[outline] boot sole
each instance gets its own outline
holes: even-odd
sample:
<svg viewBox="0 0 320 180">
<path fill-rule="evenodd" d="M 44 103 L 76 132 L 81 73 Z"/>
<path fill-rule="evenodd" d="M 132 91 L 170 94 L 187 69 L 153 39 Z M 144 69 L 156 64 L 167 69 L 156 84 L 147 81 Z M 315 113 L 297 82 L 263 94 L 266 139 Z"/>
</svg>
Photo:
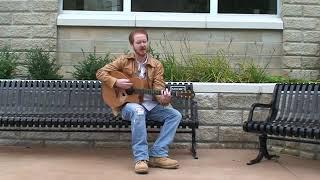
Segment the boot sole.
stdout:
<svg viewBox="0 0 320 180">
<path fill-rule="evenodd" d="M 149 164 L 149 167 L 157 168 L 172 169 L 176 169 L 180 166 L 178 164 L 165 166 L 161 165 Z"/>
<path fill-rule="evenodd" d="M 141 170 L 135 170 L 135 173 L 140 174 L 147 174 L 148 172 L 148 170 L 143 170 L 145 169 Z"/>
</svg>

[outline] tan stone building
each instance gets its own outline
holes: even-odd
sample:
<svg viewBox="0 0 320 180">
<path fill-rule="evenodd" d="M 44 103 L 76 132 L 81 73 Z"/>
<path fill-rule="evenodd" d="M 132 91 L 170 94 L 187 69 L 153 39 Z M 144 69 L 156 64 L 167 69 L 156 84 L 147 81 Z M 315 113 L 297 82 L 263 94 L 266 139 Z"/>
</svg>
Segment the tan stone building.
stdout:
<svg viewBox="0 0 320 180">
<path fill-rule="evenodd" d="M 73 66 L 83 59 L 82 50 L 87 53 L 95 51 L 101 55 L 109 51 L 112 55 L 118 55 L 130 49 L 128 42 L 128 33 L 133 29 L 139 27 L 146 28 L 150 34 L 151 45 L 160 53 L 174 53 L 178 56 L 192 54 L 214 55 L 221 50 L 230 58 L 231 63 L 235 65 L 245 59 L 253 58 L 256 64 L 263 66 L 267 65 L 268 69 L 271 73 L 311 79 L 319 79 L 320 11 L 320 0 L 258 0 L 254 1 L 242 0 L 152 0 L 145 1 L 139 0 L 8 0 L 0 0 L 0 47 L 8 45 L 15 50 L 23 51 L 33 47 L 41 47 L 53 52 L 56 56 L 59 63 L 63 65 L 62 70 L 66 79 L 72 78 L 69 72 L 73 71 Z"/>
</svg>

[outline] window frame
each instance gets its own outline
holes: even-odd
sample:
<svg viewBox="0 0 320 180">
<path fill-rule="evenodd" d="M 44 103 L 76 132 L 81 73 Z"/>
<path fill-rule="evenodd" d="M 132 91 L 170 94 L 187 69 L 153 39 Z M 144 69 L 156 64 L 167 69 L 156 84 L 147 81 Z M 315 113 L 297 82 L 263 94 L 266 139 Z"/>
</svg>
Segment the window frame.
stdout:
<svg viewBox="0 0 320 180">
<path fill-rule="evenodd" d="M 131 12 L 131 0 L 123 0 L 123 11 L 87 11 L 67 10 L 63 10 L 63 0 L 59 0 L 59 14 L 57 20 L 57 26 L 98 26 L 121 27 L 148 27 L 181 28 L 213 28 L 222 29 L 220 28 L 235 29 L 283 29 L 283 22 L 280 15 L 281 9 L 281 0 L 277 0 L 277 15 L 261 14 L 230 14 L 218 13 L 218 0 L 210 0 L 210 13 L 178 13 L 156 12 Z"/>
</svg>

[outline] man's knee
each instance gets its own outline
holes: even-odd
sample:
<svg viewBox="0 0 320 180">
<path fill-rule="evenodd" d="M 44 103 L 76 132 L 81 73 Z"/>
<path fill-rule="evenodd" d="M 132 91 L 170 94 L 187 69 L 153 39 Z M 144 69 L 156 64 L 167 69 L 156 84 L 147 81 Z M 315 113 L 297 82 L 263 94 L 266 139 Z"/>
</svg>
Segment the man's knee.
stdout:
<svg viewBox="0 0 320 180">
<path fill-rule="evenodd" d="M 182 117 L 182 115 L 178 110 L 174 109 L 172 113 L 173 113 L 174 119 L 179 122 L 181 121 Z"/>
<path fill-rule="evenodd" d="M 182 119 L 182 115 L 178 110 L 174 110 L 173 113 L 177 120 L 180 121 Z"/>
<path fill-rule="evenodd" d="M 135 107 L 134 112 L 137 116 L 144 116 L 145 115 L 145 111 L 143 107 Z"/>
<path fill-rule="evenodd" d="M 145 111 L 143 107 L 135 107 L 133 111 L 135 119 L 134 117 L 133 122 L 133 123 L 140 122 L 146 121 L 145 120 Z"/>
<path fill-rule="evenodd" d="M 182 118 L 182 115 L 179 111 L 177 114 L 177 118 L 178 118 L 180 122 Z"/>
<path fill-rule="evenodd" d="M 131 120 L 136 118 L 137 117 L 145 116 L 145 112 L 143 107 L 137 104 L 131 103 L 129 103 L 123 108 L 122 113 L 122 117 L 126 120 Z"/>
</svg>

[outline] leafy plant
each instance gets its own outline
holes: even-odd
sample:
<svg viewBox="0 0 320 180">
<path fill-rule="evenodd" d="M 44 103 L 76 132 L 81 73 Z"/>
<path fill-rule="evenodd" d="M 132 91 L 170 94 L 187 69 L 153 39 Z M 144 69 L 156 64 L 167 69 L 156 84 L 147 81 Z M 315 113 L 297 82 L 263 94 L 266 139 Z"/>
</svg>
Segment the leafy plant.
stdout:
<svg viewBox="0 0 320 180">
<path fill-rule="evenodd" d="M 175 56 L 168 54 L 161 59 L 164 69 L 164 79 L 168 80 L 169 81 L 188 81 L 188 75 L 189 67 L 183 65 L 177 61 Z"/>
<path fill-rule="evenodd" d="M 192 53 L 188 38 L 184 38 L 180 43 L 180 55 L 176 54 L 168 37 L 164 34 L 163 40 L 159 43 L 160 48 L 163 52 L 161 54 L 155 51 L 152 47 L 149 52 L 159 59 L 162 63 L 164 67 L 164 77 L 166 81 L 180 81 L 203 82 L 222 82 L 245 83 L 281 82 L 307 82 L 302 79 L 294 79 L 283 76 L 273 76 L 269 74 L 267 70 L 270 63 L 268 63 L 262 67 L 253 63 L 253 59 L 245 54 L 243 61 L 238 67 L 233 67 L 230 63 L 230 59 L 232 56 L 229 51 L 233 40 L 231 39 L 226 51 L 220 50 L 214 55 L 209 54 L 208 51 L 210 43 L 207 44 L 207 47 L 204 53 L 198 52 L 199 54 Z M 262 59 L 261 53 L 262 55 L 263 46 L 256 45 L 257 51 L 256 57 L 258 61 Z M 274 48 L 270 58 L 272 58 L 275 51 Z"/>
<path fill-rule="evenodd" d="M 14 77 L 15 73 L 15 71 L 18 65 L 17 60 L 18 62 L 18 56 L 13 52 L 11 52 L 11 49 L 7 47 L 5 47 L 0 49 L 0 79 L 10 79 Z"/>
<path fill-rule="evenodd" d="M 156 52 L 156 51 L 151 45 L 151 41 L 148 48 L 148 53 L 150 53 L 152 57 L 153 57 L 158 60 L 161 60 L 160 53 Z"/>
<path fill-rule="evenodd" d="M 196 55 L 198 56 L 192 56 L 192 57 L 189 61 L 188 66 L 191 67 L 191 72 L 189 73 L 189 77 L 191 77 L 190 81 L 209 82 L 234 82 L 236 78 L 236 74 L 233 71 L 228 61 L 224 55 L 222 51 L 219 51 L 215 56 L 209 57 Z"/>
<path fill-rule="evenodd" d="M 268 76 L 267 77 L 265 81 L 267 83 L 284 83 L 282 82 L 291 83 L 303 83 L 310 82 L 310 81 L 303 79 L 298 79 L 292 78 L 281 76 L 270 76 L 272 75 Z"/>
<path fill-rule="evenodd" d="M 94 53 L 89 53 L 87 57 L 82 49 L 82 55 L 83 53 L 84 60 L 82 61 L 77 65 L 75 65 L 75 71 L 71 73 L 73 77 L 79 80 L 92 80 L 96 79 L 96 71 L 102 67 L 106 64 L 111 62 L 112 60 L 109 55 L 109 53 L 106 54 L 103 58 L 96 55 L 96 51 L 94 49 Z"/>
<path fill-rule="evenodd" d="M 251 83 L 255 82 L 256 83 L 266 82 L 268 78 L 268 75 L 266 71 L 267 65 L 265 67 L 261 67 L 257 65 L 252 62 L 244 62 L 240 64 L 240 69 L 238 75 L 240 82 L 244 82 Z"/>
<path fill-rule="evenodd" d="M 162 64 L 164 68 L 164 79 L 168 81 L 188 81 L 188 71 L 189 67 L 188 67 L 180 61 L 178 61 L 178 59 L 173 51 L 173 48 L 167 39 L 166 35 L 164 35 L 164 37 L 165 41 L 160 41 L 160 46 L 163 51 L 161 54 L 155 51 L 153 48 L 149 47 L 149 52 L 152 56 L 161 61 Z"/>
<path fill-rule="evenodd" d="M 60 79 L 64 76 L 59 75 L 58 73 L 59 69 L 60 71 L 61 65 L 56 64 L 56 60 L 55 58 L 50 56 L 50 53 L 45 51 L 41 48 L 36 48 L 34 49 L 30 49 L 27 53 L 27 57 L 25 63 L 25 65 L 31 78 L 31 79 L 44 80 L 56 79 Z"/>
</svg>

